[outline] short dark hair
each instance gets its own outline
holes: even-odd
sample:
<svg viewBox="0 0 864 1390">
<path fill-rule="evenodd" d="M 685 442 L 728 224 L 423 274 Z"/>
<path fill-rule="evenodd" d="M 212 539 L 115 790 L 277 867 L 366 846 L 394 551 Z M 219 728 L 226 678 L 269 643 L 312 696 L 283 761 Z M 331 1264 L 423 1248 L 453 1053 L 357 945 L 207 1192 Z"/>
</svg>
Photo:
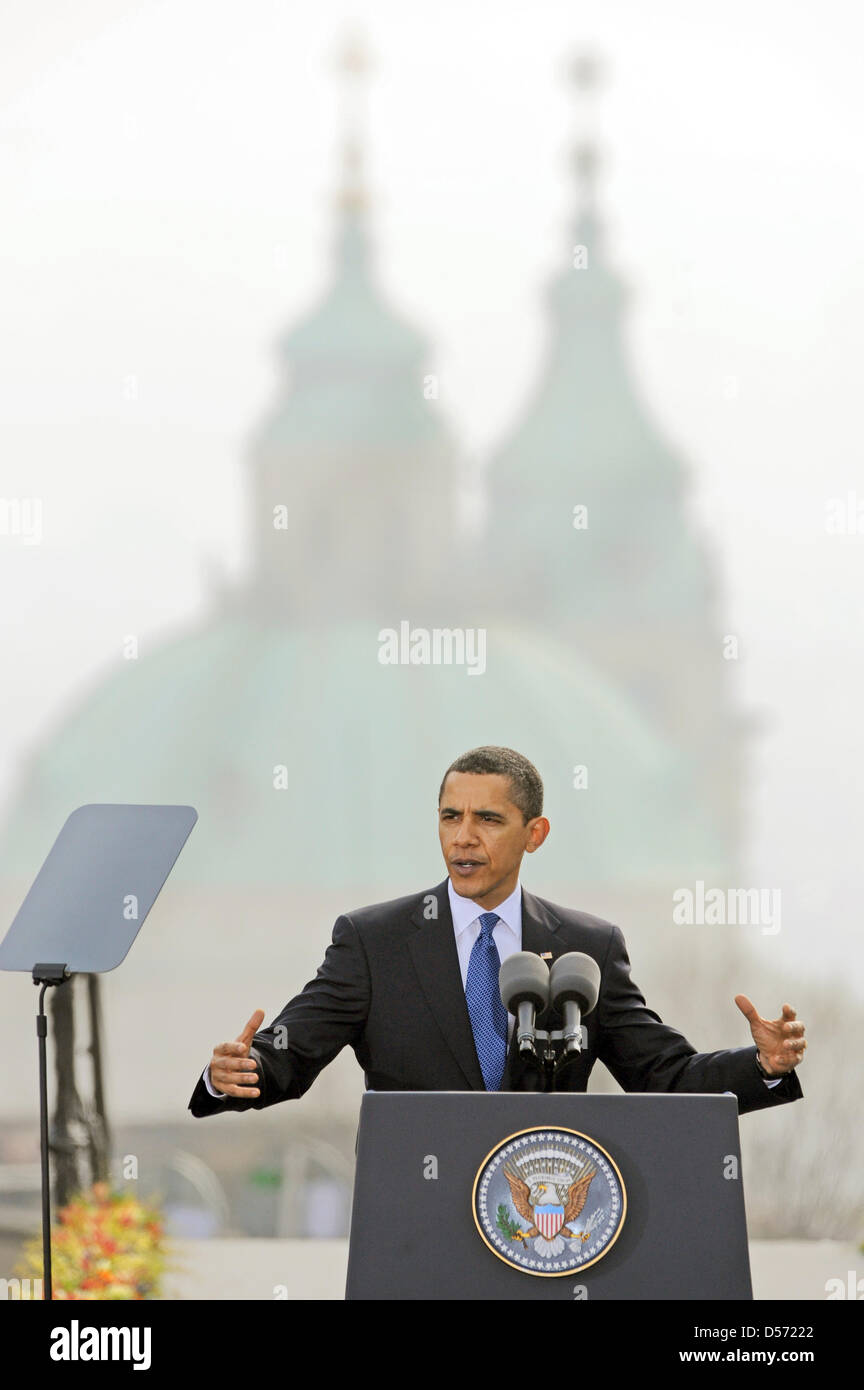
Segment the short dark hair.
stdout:
<svg viewBox="0 0 864 1390">
<path fill-rule="evenodd" d="M 543 813 L 543 782 L 535 766 L 525 757 L 512 749 L 496 746 L 484 746 L 470 750 L 456 759 L 445 772 L 439 791 L 439 805 L 447 778 L 451 772 L 504 775 L 510 782 L 510 798 L 522 813 L 524 824 Z"/>
</svg>

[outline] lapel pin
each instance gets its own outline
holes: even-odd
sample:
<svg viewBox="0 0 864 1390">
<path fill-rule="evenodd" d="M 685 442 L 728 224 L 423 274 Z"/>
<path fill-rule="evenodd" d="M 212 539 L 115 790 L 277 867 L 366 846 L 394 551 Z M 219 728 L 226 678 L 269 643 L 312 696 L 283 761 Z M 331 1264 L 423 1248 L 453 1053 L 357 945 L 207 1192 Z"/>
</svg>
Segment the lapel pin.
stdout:
<svg viewBox="0 0 864 1390">
<path fill-rule="evenodd" d="M 544 960 L 550 960 L 554 957 L 552 952 L 540 952 L 540 958 Z"/>
</svg>

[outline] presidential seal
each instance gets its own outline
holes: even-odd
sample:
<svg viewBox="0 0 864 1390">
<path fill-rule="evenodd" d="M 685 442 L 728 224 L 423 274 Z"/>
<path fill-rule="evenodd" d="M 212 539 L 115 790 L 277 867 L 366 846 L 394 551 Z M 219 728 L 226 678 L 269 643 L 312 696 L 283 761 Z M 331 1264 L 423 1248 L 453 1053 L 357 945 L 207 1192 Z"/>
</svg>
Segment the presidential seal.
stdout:
<svg viewBox="0 0 864 1390">
<path fill-rule="evenodd" d="M 481 1237 L 494 1254 L 513 1267 L 530 1274 L 555 1278 L 589 1267 L 607 1253 L 620 1233 L 626 1213 L 626 1194 L 620 1173 L 609 1153 L 579 1131 L 557 1128 L 520 1131 L 502 1142 L 485 1159 L 476 1176 L 473 1193 L 474 1219 Z"/>
</svg>

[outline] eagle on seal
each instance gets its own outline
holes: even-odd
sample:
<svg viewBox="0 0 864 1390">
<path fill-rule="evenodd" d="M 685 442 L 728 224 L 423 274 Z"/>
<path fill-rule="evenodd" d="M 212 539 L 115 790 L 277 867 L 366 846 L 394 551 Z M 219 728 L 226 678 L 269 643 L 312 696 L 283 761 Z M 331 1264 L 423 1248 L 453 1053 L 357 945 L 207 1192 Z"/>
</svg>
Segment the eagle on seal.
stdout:
<svg viewBox="0 0 864 1390">
<path fill-rule="evenodd" d="M 550 1183 L 538 1182 L 530 1186 L 513 1167 L 504 1165 L 503 1171 L 509 1185 L 512 1200 L 518 1214 L 528 1225 L 527 1229 L 520 1229 L 512 1236 L 513 1240 L 525 1240 L 544 1236 L 536 1223 L 534 1207 L 550 1204 L 558 1204 L 563 1207 L 563 1219 L 555 1234 L 571 1239 L 580 1239 L 584 1242 L 590 1238 L 590 1232 L 577 1233 L 570 1229 L 570 1224 L 578 1218 L 584 1208 L 591 1182 L 596 1174 L 596 1168 L 592 1167 L 575 1180 L 565 1189 L 559 1189 Z"/>
</svg>

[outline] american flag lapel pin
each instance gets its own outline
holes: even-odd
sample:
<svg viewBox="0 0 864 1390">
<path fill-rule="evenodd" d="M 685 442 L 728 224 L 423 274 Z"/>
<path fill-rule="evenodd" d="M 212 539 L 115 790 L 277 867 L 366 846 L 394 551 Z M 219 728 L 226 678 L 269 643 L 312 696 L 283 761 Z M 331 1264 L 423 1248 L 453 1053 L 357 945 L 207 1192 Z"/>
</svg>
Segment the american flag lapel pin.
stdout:
<svg viewBox="0 0 864 1390">
<path fill-rule="evenodd" d="M 540 958 L 544 960 L 550 960 L 554 957 L 552 952 L 540 952 Z"/>
</svg>

